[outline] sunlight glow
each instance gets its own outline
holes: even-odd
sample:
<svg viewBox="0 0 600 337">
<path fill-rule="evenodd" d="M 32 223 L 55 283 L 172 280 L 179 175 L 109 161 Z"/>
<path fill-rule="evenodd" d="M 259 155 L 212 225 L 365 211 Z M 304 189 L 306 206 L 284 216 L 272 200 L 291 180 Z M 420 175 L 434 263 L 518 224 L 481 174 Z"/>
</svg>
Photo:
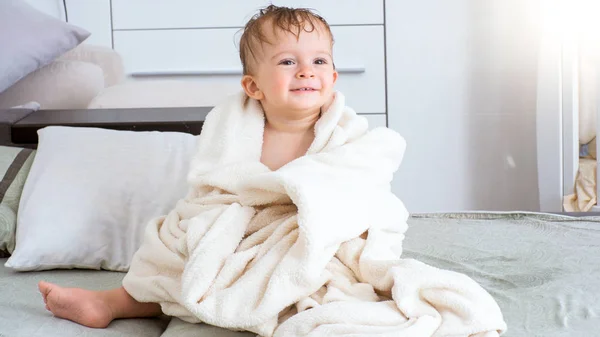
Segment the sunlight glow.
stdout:
<svg viewBox="0 0 600 337">
<path fill-rule="evenodd" d="M 543 5 L 545 11 L 544 26 L 544 30 L 547 35 L 558 39 L 565 44 L 573 44 L 596 49 L 600 41 L 600 21 L 598 18 L 600 14 L 600 0 L 544 0 Z"/>
</svg>

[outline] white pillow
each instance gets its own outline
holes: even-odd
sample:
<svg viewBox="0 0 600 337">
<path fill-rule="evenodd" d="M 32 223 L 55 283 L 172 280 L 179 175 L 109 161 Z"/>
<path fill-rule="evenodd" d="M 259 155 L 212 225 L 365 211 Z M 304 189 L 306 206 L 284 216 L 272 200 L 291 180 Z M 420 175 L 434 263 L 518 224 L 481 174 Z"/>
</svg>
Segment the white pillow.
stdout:
<svg viewBox="0 0 600 337">
<path fill-rule="evenodd" d="M 0 94 L 0 109 L 22 104 L 32 101 L 38 102 L 43 109 L 85 109 L 89 103 L 104 87 L 104 73 L 100 67 L 92 63 L 77 61 L 66 61 L 58 60 L 29 74 Z"/>
<path fill-rule="evenodd" d="M 189 134 L 170 132 L 146 132 L 118 131 L 101 129 L 51 126 L 39 130 L 38 150 L 22 193 L 17 221 L 16 248 L 4 266 L 22 271 L 70 268 L 103 269 L 119 271 L 127 271 L 133 255 L 140 245 L 145 227 L 151 219 L 168 213 L 187 192 L 186 176 L 196 145 L 196 137 Z"/>
</svg>

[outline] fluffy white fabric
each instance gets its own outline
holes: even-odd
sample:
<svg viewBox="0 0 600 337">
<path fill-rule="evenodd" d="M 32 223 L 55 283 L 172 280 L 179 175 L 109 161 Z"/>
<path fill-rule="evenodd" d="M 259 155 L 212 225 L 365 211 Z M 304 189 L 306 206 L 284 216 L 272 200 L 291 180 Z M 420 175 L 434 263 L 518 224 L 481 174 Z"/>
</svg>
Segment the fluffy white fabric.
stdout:
<svg viewBox="0 0 600 337">
<path fill-rule="evenodd" d="M 142 247 L 136 254 L 123 284 L 128 292 L 139 301 L 159 302 L 165 313 L 192 322 L 203 322 L 235 330 L 248 330 L 263 336 L 496 336 L 506 329 L 499 307 L 486 291 L 465 275 L 437 269 L 414 260 L 400 258 L 408 214 L 403 204 L 390 190 L 390 182 L 402 159 L 406 143 L 398 134 L 386 128 L 378 128 L 368 132 L 367 120 L 345 106 L 343 94 L 337 92 L 334 102 L 315 125 L 315 139 L 306 155 L 273 172 L 260 162 L 265 118 L 258 102 L 251 100 L 244 106 L 244 96 L 240 94 L 217 106 L 207 118 L 188 177 L 192 189 L 173 211 L 149 224 Z"/>
</svg>

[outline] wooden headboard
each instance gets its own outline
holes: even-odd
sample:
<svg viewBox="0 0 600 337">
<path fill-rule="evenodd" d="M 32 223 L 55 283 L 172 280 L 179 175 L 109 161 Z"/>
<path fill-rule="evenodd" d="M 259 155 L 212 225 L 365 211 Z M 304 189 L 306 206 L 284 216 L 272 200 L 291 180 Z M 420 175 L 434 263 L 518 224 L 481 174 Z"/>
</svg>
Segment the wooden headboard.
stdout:
<svg viewBox="0 0 600 337">
<path fill-rule="evenodd" d="M 185 108 L 144 108 L 110 109 L 64 110 L 40 110 L 36 111 L 24 109 L 18 109 L 0 110 L 0 145 L 11 146 L 36 147 L 38 142 L 37 131 L 42 128 L 48 126 L 94 127 L 118 130 L 145 131 L 163 131 L 188 133 L 196 135 L 200 133 L 204 120 L 212 107 L 187 107 Z"/>
</svg>

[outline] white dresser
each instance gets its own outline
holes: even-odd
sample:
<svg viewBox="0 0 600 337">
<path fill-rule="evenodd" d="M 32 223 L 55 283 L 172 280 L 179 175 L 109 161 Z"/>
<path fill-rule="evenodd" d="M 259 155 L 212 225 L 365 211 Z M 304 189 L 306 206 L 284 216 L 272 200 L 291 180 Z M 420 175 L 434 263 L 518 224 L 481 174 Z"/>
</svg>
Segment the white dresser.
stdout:
<svg viewBox="0 0 600 337">
<path fill-rule="evenodd" d="M 539 206 L 538 179 L 535 139 L 539 65 L 539 26 L 545 2 L 514 0 L 491 1 L 473 0 L 295 0 L 273 0 L 273 3 L 314 8 L 329 21 L 336 38 L 334 57 L 341 74 L 337 87 L 347 95 L 349 105 L 370 118 L 372 125 L 385 125 L 400 133 L 407 141 L 407 149 L 399 170 L 395 176 L 392 188 L 411 212 L 432 212 L 466 210 L 536 210 Z M 236 45 L 236 33 L 253 12 L 270 0 L 225 0 L 213 2 L 198 0 L 66 0 L 69 10 L 69 21 L 92 31 L 89 42 L 113 47 L 123 55 L 128 70 L 134 80 L 145 81 L 168 78 L 185 79 L 210 83 L 216 87 L 211 93 L 238 89 L 240 66 Z M 26 0 L 44 3 L 56 0 Z"/>
<path fill-rule="evenodd" d="M 80 1 L 68 0 L 69 21 L 92 31 L 92 37 L 89 42 L 113 47 L 122 56 L 126 71 L 134 80 L 145 81 L 172 79 L 206 82 L 222 88 L 225 94 L 239 90 L 242 70 L 238 50 L 238 43 L 243 25 L 258 9 L 271 3 L 278 5 L 313 8 L 326 19 L 331 26 L 335 39 L 333 55 L 340 77 L 335 87 L 346 95 L 348 105 L 369 118 L 371 126 L 387 125 L 384 7 L 383 1 L 346 0 L 341 7 L 339 1 L 282 1 L 250 0 L 213 2 L 193 0 L 96 0 Z"/>
</svg>

